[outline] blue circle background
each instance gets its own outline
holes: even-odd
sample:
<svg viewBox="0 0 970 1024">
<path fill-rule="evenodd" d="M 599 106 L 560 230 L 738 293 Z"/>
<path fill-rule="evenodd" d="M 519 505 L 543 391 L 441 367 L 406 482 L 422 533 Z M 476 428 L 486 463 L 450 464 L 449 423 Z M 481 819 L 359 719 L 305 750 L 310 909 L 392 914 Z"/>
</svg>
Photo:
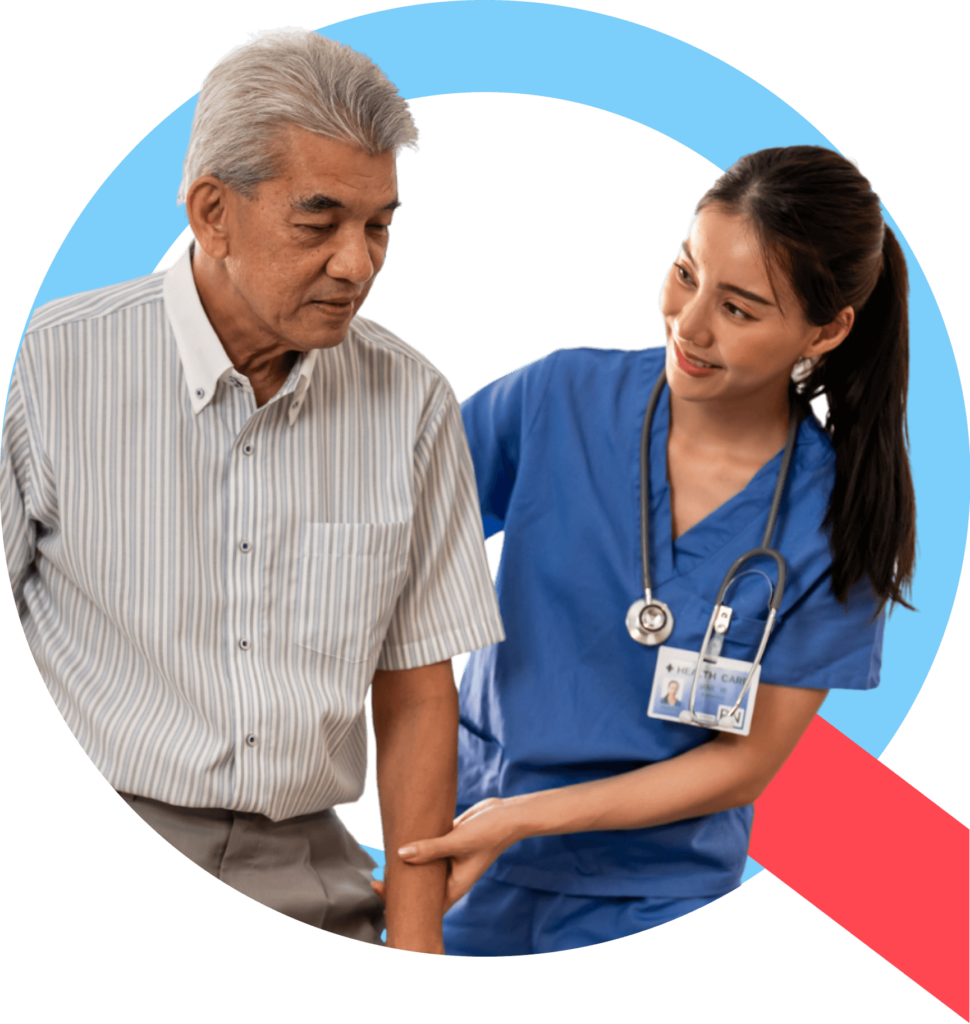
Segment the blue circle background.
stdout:
<svg viewBox="0 0 970 1024">
<path fill-rule="evenodd" d="M 623 116 L 662 132 L 724 169 L 745 153 L 772 145 L 811 144 L 833 146 L 819 131 L 775 95 L 735 69 L 700 50 L 645 27 L 583 10 L 509 0 L 459 0 L 377 12 L 328 26 L 325 34 L 369 55 L 408 98 L 468 92 L 522 93 L 575 101 Z M 953 352 L 932 292 L 910 248 L 887 212 L 909 263 L 912 352 L 909 415 L 913 467 L 919 513 L 919 558 L 912 596 L 918 613 L 896 608 L 886 629 L 882 686 L 871 692 L 832 690 L 823 708 L 824 717 L 874 756 L 879 756 L 903 720 L 927 674 L 945 630 L 961 571 L 970 498 L 970 450 L 963 397 Z M 84 209 L 54 259 L 35 301 L 35 307 L 51 299 L 149 274 L 187 224 L 184 211 L 174 204 L 196 100 L 194 96 L 165 119 L 123 160 Z"/>
</svg>

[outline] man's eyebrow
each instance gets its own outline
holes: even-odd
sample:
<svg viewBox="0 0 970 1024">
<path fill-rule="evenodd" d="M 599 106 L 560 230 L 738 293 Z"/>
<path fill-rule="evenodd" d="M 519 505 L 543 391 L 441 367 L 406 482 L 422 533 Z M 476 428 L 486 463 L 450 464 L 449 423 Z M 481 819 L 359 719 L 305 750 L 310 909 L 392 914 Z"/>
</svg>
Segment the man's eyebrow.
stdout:
<svg viewBox="0 0 970 1024">
<path fill-rule="evenodd" d="M 296 210 L 300 212 L 311 213 L 317 213 L 336 208 L 339 209 L 344 209 L 344 204 L 337 200 L 323 194 L 313 194 L 313 195 L 291 200 L 291 206 Z"/>
<path fill-rule="evenodd" d="M 320 213 L 332 209 L 345 209 L 344 204 L 338 200 L 323 194 L 315 194 L 290 201 L 292 208 L 299 212 L 308 213 Z M 381 212 L 386 211 L 392 211 L 398 208 L 402 203 L 396 198 L 383 207 Z"/>
<path fill-rule="evenodd" d="M 755 293 L 749 291 L 738 286 L 727 283 L 719 283 L 717 286 L 718 290 L 731 292 L 745 298 L 750 301 L 768 306 L 774 306 L 775 303 Z M 691 253 L 688 242 L 685 240 L 682 244 L 682 249 L 691 262 L 695 262 Z"/>
</svg>

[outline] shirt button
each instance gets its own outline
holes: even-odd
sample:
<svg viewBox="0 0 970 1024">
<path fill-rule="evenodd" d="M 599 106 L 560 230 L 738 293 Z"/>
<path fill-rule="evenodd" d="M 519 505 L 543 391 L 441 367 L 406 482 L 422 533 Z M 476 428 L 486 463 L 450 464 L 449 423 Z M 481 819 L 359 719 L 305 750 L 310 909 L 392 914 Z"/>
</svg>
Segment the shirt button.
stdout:
<svg viewBox="0 0 970 1024">
<path fill-rule="evenodd" d="M 246 736 L 246 742 L 249 747 L 255 747 L 258 742 L 258 737 L 254 734 L 250 734 Z"/>
<path fill-rule="evenodd" d="M 243 453 L 248 456 L 252 455 L 254 451 L 254 445 L 251 443 L 246 443 L 243 447 Z"/>
<path fill-rule="evenodd" d="M 248 651 L 251 647 L 251 642 L 247 639 L 243 638 L 238 641 L 238 646 L 244 651 Z"/>
<path fill-rule="evenodd" d="M 200 399 L 204 397 L 205 393 L 204 388 L 197 388 L 195 391 L 195 396 Z"/>
<path fill-rule="evenodd" d="M 245 553 L 249 553 L 252 549 L 252 544 L 247 541 L 241 541 L 239 544 L 239 548 L 241 552 Z"/>
</svg>

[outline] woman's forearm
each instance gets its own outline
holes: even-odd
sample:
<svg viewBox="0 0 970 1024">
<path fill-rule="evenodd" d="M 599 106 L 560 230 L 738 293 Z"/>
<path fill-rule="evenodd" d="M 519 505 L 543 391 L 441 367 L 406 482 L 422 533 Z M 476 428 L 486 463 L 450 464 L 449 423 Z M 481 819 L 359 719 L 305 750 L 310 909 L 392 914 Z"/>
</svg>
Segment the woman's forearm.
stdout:
<svg viewBox="0 0 970 1024">
<path fill-rule="evenodd" d="M 527 837 L 597 830 L 637 829 L 712 813 L 750 803 L 759 793 L 731 750 L 712 741 L 672 759 L 608 778 L 508 798 L 504 801 L 511 842 Z"/>
<path fill-rule="evenodd" d="M 825 691 L 795 689 L 763 684 L 759 691 L 757 710 L 749 737 L 720 733 L 709 742 L 671 759 L 604 779 L 504 799 L 504 820 L 511 842 L 531 836 L 599 830 L 639 829 L 708 814 L 751 803 L 758 796 L 788 756 L 824 699 Z"/>
</svg>

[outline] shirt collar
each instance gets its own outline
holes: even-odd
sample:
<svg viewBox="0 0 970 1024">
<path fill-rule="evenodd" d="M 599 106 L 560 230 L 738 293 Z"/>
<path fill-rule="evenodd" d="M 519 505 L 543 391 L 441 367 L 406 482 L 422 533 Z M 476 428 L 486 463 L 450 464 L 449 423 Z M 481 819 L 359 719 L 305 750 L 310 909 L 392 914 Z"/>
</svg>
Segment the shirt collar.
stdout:
<svg viewBox="0 0 970 1024">
<path fill-rule="evenodd" d="M 193 247 L 191 245 L 177 263 L 166 272 L 163 284 L 163 294 L 166 312 L 174 333 L 193 411 L 197 415 L 214 398 L 219 381 L 225 378 L 235 387 L 249 386 L 247 378 L 235 369 L 205 313 L 195 283 L 191 265 Z M 304 402 L 304 396 L 319 355 L 318 350 L 314 349 L 301 355 L 288 379 L 273 400 L 284 400 L 289 396 L 289 422 L 292 426 Z"/>
</svg>

